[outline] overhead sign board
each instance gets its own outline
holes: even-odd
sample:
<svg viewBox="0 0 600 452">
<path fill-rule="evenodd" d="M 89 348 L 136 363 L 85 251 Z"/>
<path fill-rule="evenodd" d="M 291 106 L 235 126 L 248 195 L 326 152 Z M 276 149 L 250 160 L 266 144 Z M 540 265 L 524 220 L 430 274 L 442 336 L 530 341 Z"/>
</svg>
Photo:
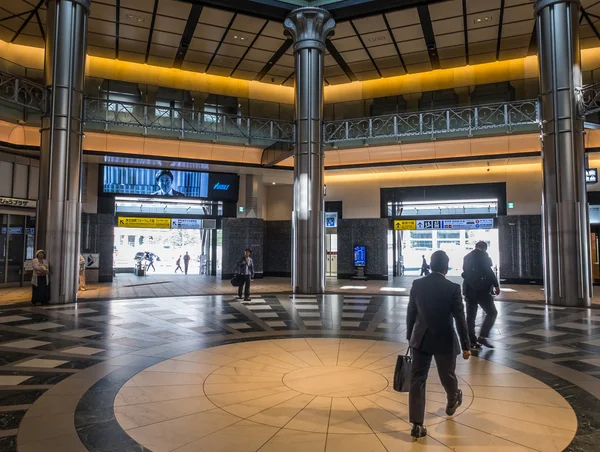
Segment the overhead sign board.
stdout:
<svg viewBox="0 0 600 452">
<path fill-rule="evenodd" d="M 118 217 L 117 227 L 142 228 L 171 229 L 171 218 L 156 218 L 134 217 Z"/>
<path fill-rule="evenodd" d="M 460 230 L 469 229 L 494 229 L 494 222 L 492 218 L 485 219 L 455 219 L 433 220 L 416 220 L 416 230 L 435 230 L 456 229 Z"/>
<path fill-rule="evenodd" d="M 598 169 L 596 168 L 587 168 L 586 171 L 586 183 L 589 184 L 594 184 L 598 183 Z"/>
<path fill-rule="evenodd" d="M 4 197 L 0 197 L 0 206 L 23 207 L 34 208 L 37 206 L 37 202 L 35 200 L 31 200 L 16 198 Z"/>
<path fill-rule="evenodd" d="M 417 220 L 394 220 L 394 230 L 416 230 L 417 228 Z"/>
<path fill-rule="evenodd" d="M 335 228 L 337 227 L 338 217 L 338 213 L 336 212 L 326 212 L 326 227 L 329 228 Z"/>
<path fill-rule="evenodd" d="M 203 220 L 199 219 L 192 219 L 173 218 L 171 221 L 171 229 L 203 229 Z"/>
</svg>

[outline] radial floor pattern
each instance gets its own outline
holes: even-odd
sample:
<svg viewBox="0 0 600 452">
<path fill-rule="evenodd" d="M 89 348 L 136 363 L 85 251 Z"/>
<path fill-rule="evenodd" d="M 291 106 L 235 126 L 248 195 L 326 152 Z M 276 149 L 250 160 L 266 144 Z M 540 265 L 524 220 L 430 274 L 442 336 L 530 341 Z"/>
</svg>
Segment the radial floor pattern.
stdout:
<svg viewBox="0 0 600 452">
<path fill-rule="evenodd" d="M 414 442 L 410 436 L 407 394 L 394 392 L 391 385 L 397 355 L 406 351 L 406 344 L 374 340 L 327 338 L 293 338 L 243 342 L 202 349 L 160 362 L 135 375 L 117 393 L 114 403 L 115 418 L 124 431 L 139 444 L 154 452 L 281 451 L 473 451 L 484 450 L 519 451 L 563 451 L 572 440 L 577 430 L 577 419 L 569 403 L 553 389 L 533 377 L 491 361 L 476 358 L 458 363 L 457 370 L 464 395 L 463 405 L 452 419 L 445 415 L 445 395 L 434 368 L 428 381 L 426 422 L 430 437 Z"/>
</svg>

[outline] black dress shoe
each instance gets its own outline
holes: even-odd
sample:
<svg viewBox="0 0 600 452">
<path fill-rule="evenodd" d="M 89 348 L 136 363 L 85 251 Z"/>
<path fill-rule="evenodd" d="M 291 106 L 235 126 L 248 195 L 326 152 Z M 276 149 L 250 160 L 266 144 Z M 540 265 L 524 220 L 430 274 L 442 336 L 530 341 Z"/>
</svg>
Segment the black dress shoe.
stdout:
<svg viewBox="0 0 600 452">
<path fill-rule="evenodd" d="M 411 431 L 411 436 L 415 438 L 416 439 L 421 438 L 427 436 L 427 429 L 421 424 L 413 424 L 413 427 Z"/>
<path fill-rule="evenodd" d="M 488 348 L 495 348 L 494 345 L 490 342 L 488 338 L 483 337 L 479 337 L 478 342 L 482 345 Z"/>
<path fill-rule="evenodd" d="M 453 401 L 449 401 L 446 408 L 446 414 L 449 416 L 453 416 L 458 408 L 462 405 L 463 398 L 463 394 L 461 390 L 458 390 L 456 397 Z"/>
<path fill-rule="evenodd" d="M 482 348 L 482 344 L 481 344 L 478 342 L 475 342 L 471 343 L 471 350 L 480 350 Z"/>
</svg>

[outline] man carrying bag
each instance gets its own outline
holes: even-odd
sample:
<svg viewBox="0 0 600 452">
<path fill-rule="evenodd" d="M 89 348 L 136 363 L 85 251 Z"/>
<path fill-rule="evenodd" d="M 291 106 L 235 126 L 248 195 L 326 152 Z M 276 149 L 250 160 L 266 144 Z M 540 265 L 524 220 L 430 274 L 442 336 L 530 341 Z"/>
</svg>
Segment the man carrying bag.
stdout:
<svg viewBox="0 0 600 452">
<path fill-rule="evenodd" d="M 430 264 L 432 273 L 424 278 L 415 280 L 411 289 L 407 315 L 407 336 L 412 353 L 412 364 L 409 397 L 409 417 L 413 427 L 410 435 L 416 438 L 427 436 L 427 431 L 423 424 L 425 415 L 426 383 L 432 358 L 436 361 L 439 377 L 447 395 L 446 414 L 451 417 L 462 403 L 462 392 L 458 387 L 458 381 L 455 373 L 456 356 L 461 353 L 461 344 L 463 358 L 468 359 L 470 355 L 470 346 L 460 286 L 446 279 L 450 259 L 444 251 L 436 251 L 431 257 Z M 460 345 L 456 335 L 454 322 L 460 337 Z"/>
</svg>

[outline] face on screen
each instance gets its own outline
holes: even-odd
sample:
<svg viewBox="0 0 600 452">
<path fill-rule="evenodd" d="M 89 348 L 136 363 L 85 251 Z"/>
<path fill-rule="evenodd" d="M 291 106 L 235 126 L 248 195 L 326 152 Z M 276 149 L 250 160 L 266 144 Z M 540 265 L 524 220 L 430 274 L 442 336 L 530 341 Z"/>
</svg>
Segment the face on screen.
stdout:
<svg viewBox="0 0 600 452">
<path fill-rule="evenodd" d="M 172 187 L 172 181 L 170 177 L 170 176 L 165 174 L 160 177 L 157 182 L 158 182 L 159 187 L 164 194 L 169 193 Z"/>
</svg>

